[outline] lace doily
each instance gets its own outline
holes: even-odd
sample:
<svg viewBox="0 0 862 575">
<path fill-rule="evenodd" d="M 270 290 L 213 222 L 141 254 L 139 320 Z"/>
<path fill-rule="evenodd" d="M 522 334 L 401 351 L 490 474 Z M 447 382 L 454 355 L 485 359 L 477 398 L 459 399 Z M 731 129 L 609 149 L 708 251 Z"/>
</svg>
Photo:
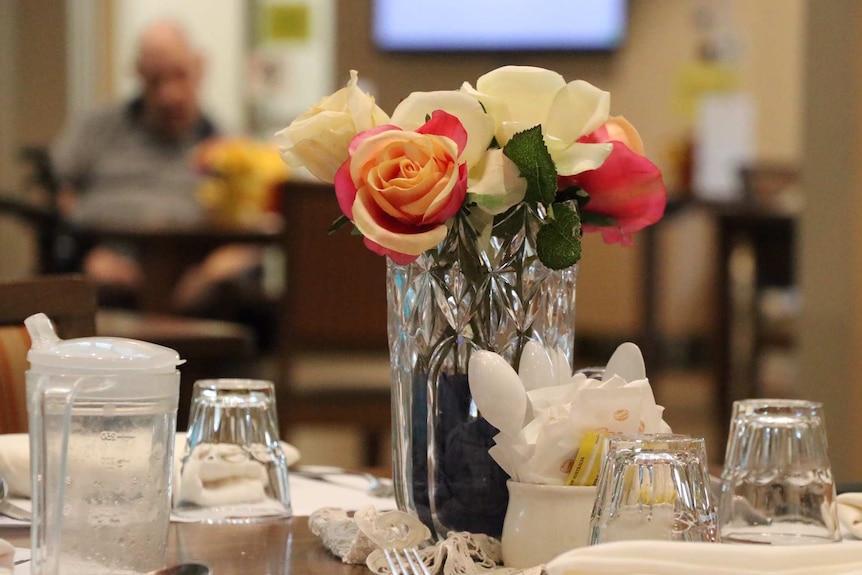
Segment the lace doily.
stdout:
<svg viewBox="0 0 862 575">
<path fill-rule="evenodd" d="M 371 505 L 358 510 L 351 519 L 343 510 L 335 508 L 323 508 L 313 513 L 309 520 L 310 529 L 316 535 L 320 536 L 324 545 L 344 562 L 356 564 L 365 563 L 372 572 L 378 575 L 389 575 L 390 571 L 382 549 L 402 549 L 410 547 L 420 547 L 419 554 L 432 575 L 476 575 L 490 573 L 494 575 L 541 575 L 542 566 L 519 570 L 498 566 L 501 559 L 500 542 L 496 539 L 483 534 L 464 532 L 450 532 L 447 538 L 433 545 L 421 546 L 431 538 L 431 532 L 416 517 L 400 511 L 388 511 L 380 513 Z"/>
<path fill-rule="evenodd" d="M 325 547 L 345 563 L 354 564 L 361 564 L 365 562 L 369 554 L 379 548 L 361 532 L 353 519 L 349 517 L 344 510 L 336 508 L 322 508 L 312 513 L 309 519 L 309 529 L 316 535 L 320 537 Z"/>
</svg>

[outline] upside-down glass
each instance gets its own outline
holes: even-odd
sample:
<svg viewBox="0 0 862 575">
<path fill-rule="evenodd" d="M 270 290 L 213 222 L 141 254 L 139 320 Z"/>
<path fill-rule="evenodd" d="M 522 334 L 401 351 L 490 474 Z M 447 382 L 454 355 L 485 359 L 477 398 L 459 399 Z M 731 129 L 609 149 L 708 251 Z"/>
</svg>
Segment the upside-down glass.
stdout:
<svg viewBox="0 0 862 575">
<path fill-rule="evenodd" d="M 274 388 L 270 381 L 245 379 L 198 380 L 194 387 L 186 448 L 183 455 L 173 513 L 185 519 L 211 523 L 249 523 L 291 515 L 287 462 L 279 441 Z"/>
<path fill-rule="evenodd" d="M 803 400 L 771 399 L 735 401 L 723 471 L 719 508 L 720 530 L 723 541 L 777 544 L 785 545 L 835 542 L 841 540 L 837 514 L 836 490 L 828 457 L 825 425 L 822 404 Z"/>
<path fill-rule="evenodd" d="M 599 475 L 596 498 L 591 521 L 591 544 L 637 539 L 713 542 L 718 541 L 716 509 L 711 496 L 704 439 L 676 434 L 613 435 L 609 440 L 606 457 Z"/>
</svg>

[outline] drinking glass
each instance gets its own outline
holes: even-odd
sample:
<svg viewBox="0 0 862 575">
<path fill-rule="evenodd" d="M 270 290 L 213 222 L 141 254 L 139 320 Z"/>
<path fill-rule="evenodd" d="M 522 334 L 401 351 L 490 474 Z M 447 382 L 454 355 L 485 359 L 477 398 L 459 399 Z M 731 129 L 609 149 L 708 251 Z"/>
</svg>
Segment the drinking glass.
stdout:
<svg viewBox="0 0 862 575">
<path fill-rule="evenodd" d="M 209 523 L 248 523 L 291 515 L 287 461 L 279 443 L 274 387 L 270 381 L 245 379 L 215 379 L 197 381 L 194 387 L 186 447 L 183 458 L 174 513 L 181 518 Z"/>
<path fill-rule="evenodd" d="M 591 518 L 591 544 L 637 539 L 714 542 L 718 540 L 716 510 L 710 491 L 704 438 L 673 434 L 613 435 L 608 441 L 607 454 L 599 475 L 596 499 Z"/>
<path fill-rule="evenodd" d="M 734 402 L 732 418 L 723 472 L 719 505 L 720 530 L 723 541 L 777 544 L 785 545 L 835 542 L 841 540 L 837 514 L 836 491 L 827 452 L 827 442 L 822 404 L 804 400 L 753 399 Z"/>
</svg>

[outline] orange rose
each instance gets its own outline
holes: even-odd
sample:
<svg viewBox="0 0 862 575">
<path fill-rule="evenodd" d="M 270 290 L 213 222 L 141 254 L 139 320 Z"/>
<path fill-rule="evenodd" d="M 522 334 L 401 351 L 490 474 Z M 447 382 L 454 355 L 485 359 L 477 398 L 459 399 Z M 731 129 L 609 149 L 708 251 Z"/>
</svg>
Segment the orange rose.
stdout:
<svg viewBox="0 0 862 575">
<path fill-rule="evenodd" d="M 348 158 L 336 174 L 335 187 L 341 209 L 365 238 L 366 245 L 374 252 L 389 256 L 395 262 L 402 265 L 411 262 L 423 252 L 439 244 L 447 233 L 445 222 L 459 210 L 464 200 L 467 184 L 467 169 L 460 157 L 465 148 L 467 137 L 461 122 L 454 116 L 439 110 L 433 113 L 431 119 L 415 131 L 404 131 L 394 126 L 384 126 L 361 133 L 351 142 Z"/>
</svg>

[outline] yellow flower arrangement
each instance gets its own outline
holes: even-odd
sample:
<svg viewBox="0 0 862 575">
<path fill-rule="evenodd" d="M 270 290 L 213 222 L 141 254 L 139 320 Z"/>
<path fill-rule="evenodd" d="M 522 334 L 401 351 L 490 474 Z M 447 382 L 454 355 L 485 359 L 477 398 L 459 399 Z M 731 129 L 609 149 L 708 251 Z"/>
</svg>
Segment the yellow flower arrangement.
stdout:
<svg viewBox="0 0 862 575">
<path fill-rule="evenodd" d="M 213 139 L 202 144 L 195 152 L 194 163 L 198 171 L 204 176 L 197 190 L 197 197 L 201 204 L 212 213 L 215 219 L 232 223 L 253 224 L 265 213 L 278 210 L 278 185 L 287 180 L 288 170 L 275 147 L 249 138 L 233 137 Z"/>
</svg>

